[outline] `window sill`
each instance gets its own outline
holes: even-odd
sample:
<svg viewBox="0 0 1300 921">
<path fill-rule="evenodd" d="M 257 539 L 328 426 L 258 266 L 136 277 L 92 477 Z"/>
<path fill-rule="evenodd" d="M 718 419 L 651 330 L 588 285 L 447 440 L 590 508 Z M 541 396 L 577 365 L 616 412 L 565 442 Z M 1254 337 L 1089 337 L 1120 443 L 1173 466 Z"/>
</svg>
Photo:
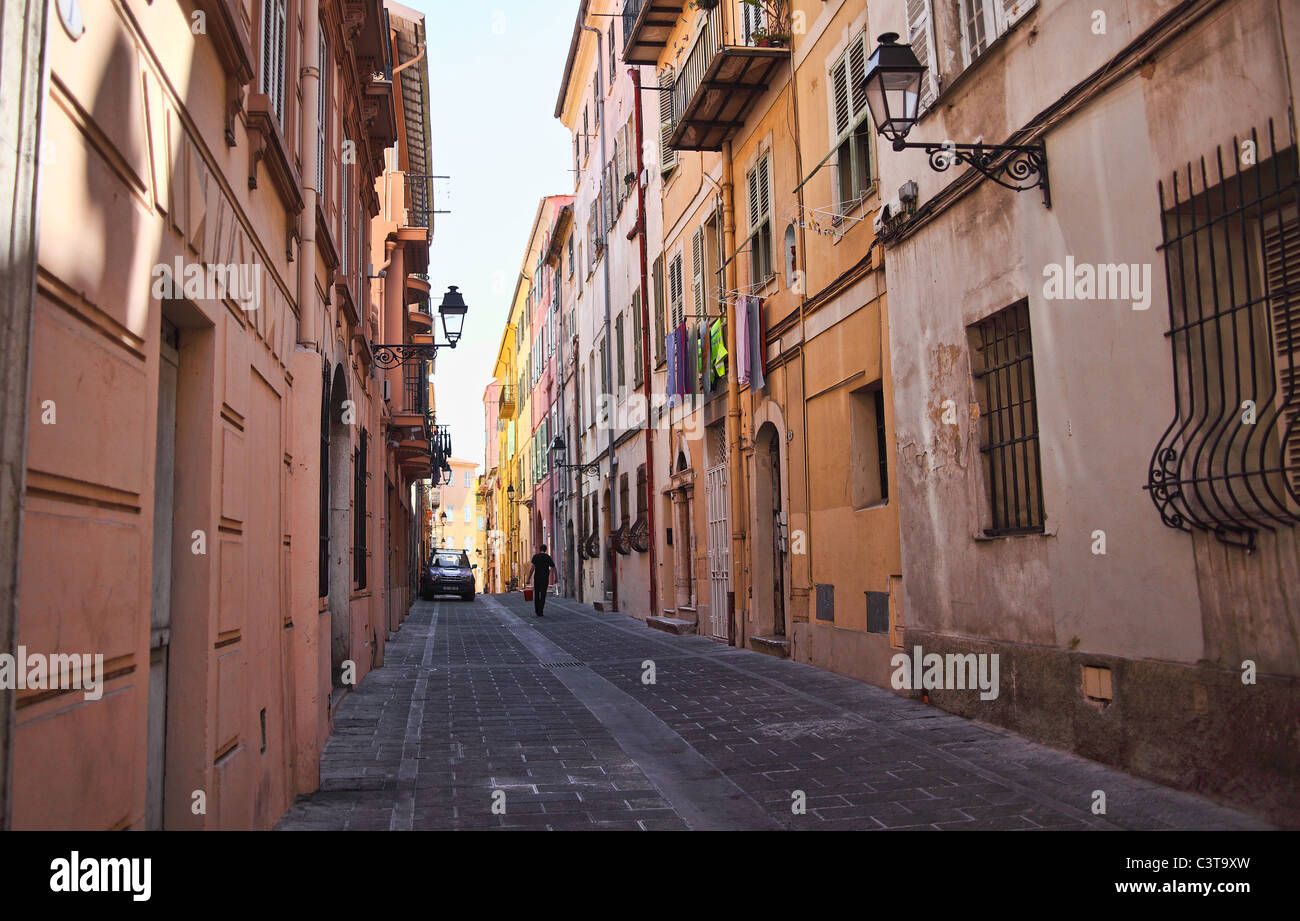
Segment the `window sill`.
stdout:
<svg viewBox="0 0 1300 921">
<path fill-rule="evenodd" d="M 854 513 L 878 510 L 888 508 L 889 504 L 888 499 L 862 506 L 854 506 Z"/>
<path fill-rule="evenodd" d="M 1028 530 L 997 534 L 990 534 L 981 529 L 971 536 L 977 542 L 992 542 L 1017 539 L 1055 537 L 1056 533 L 1055 529 L 1044 528 L 1040 530 Z"/>
</svg>

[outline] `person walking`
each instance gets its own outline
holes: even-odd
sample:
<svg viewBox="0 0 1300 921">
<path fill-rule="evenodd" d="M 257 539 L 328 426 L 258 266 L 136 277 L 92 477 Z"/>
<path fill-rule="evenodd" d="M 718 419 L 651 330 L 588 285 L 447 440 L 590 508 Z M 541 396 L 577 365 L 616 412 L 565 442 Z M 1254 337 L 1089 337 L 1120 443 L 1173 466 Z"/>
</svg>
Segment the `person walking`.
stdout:
<svg viewBox="0 0 1300 921">
<path fill-rule="evenodd" d="M 535 612 L 537 617 L 544 616 L 543 611 L 551 574 L 557 568 L 552 558 L 547 552 L 547 546 L 542 544 L 538 552 L 532 558 L 529 565 L 529 573 L 527 579 L 533 582 Z"/>
</svg>

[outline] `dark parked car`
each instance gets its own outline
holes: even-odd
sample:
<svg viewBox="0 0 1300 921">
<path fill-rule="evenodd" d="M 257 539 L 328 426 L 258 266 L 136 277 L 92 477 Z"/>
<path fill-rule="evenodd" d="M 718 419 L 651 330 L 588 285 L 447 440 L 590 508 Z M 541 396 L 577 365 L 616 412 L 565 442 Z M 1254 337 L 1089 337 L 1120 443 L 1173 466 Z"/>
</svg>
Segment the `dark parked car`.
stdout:
<svg viewBox="0 0 1300 921">
<path fill-rule="evenodd" d="M 478 567 L 471 565 L 467 555 L 462 552 L 436 552 L 423 569 L 420 581 L 420 596 L 426 600 L 430 600 L 437 594 L 456 594 L 466 601 L 474 600 L 475 595 L 475 581 L 474 570 Z"/>
</svg>

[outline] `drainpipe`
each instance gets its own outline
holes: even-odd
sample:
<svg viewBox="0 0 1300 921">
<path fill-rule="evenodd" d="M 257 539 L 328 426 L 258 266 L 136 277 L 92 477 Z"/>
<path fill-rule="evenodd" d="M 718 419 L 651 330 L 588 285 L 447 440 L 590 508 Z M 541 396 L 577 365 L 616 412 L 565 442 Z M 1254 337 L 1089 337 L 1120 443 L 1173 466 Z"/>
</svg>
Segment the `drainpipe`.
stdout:
<svg viewBox="0 0 1300 921">
<path fill-rule="evenodd" d="M 303 46 L 307 51 L 300 73 L 302 96 L 302 112 L 299 150 L 302 155 L 302 170 L 301 189 L 304 206 L 299 218 L 298 287 L 299 325 L 299 345 L 319 351 L 316 326 L 317 314 L 315 283 L 316 257 L 316 215 L 319 190 L 316 186 L 318 173 L 317 138 L 319 127 L 319 104 L 321 75 L 319 67 L 320 23 L 319 0 L 303 0 Z"/>
<path fill-rule="evenodd" d="M 600 124 L 599 135 L 600 167 L 602 176 L 607 159 L 606 144 L 606 118 L 604 101 L 605 93 L 600 78 L 604 71 L 603 55 L 604 33 L 600 30 L 582 23 L 581 29 L 595 34 L 597 55 L 597 103 Z M 617 468 L 614 441 L 613 424 L 607 427 L 607 440 L 610 476 L 610 525 L 612 534 L 614 520 L 618 520 L 617 509 Z M 609 270 L 611 256 L 607 248 L 603 261 L 604 319 L 607 355 L 612 358 L 609 337 L 612 329 L 611 318 L 611 284 Z M 615 611 L 620 609 L 618 599 L 618 560 L 611 556 L 612 585 L 607 589 L 611 595 Z M 602 384 L 608 398 L 614 393 L 610 376 L 612 361 L 607 359 Z M 606 551 L 612 553 L 612 544 L 607 544 Z"/>
<path fill-rule="evenodd" d="M 406 69 L 422 60 L 425 54 L 426 46 L 422 45 L 418 53 L 411 59 L 394 68 L 392 75 L 394 78 L 399 74 Z"/>
<path fill-rule="evenodd" d="M 634 86 L 637 163 L 638 218 L 634 231 L 639 237 L 641 304 L 641 342 L 644 391 L 647 409 L 647 418 L 645 448 L 647 477 L 646 488 L 647 513 L 650 532 L 649 551 L 650 581 L 650 616 L 656 616 L 660 613 L 658 601 L 657 534 L 655 522 L 653 443 L 654 426 L 649 422 L 652 375 L 650 363 L 649 289 L 647 283 L 647 219 L 645 203 L 644 170 L 643 118 L 640 67 L 628 69 Z"/>
<path fill-rule="evenodd" d="M 738 321 L 736 303 L 728 301 L 728 335 L 731 366 L 727 374 L 728 405 L 726 424 L 729 469 L 728 478 L 730 507 L 732 591 L 728 592 L 729 644 L 737 646 L 744 646 L 744 626 L 737 610 L 736 599 L 744 587 L 744 567 L 745 533 L 742 499 L 744 490 L 743 467 L 740 446 L 740 417 L 738 373 L 739 352 L 737 346 Z M 732 146 L 729 140 L 724 143 L 722 152 L 723 172 L 722 184 L 724 252 L 735 253 L 734 172 L 732 158 Z M 729 291 L 737 291 L 736 260 L 731 258 L 726 267 L 726 286 Z"/>
</svg>

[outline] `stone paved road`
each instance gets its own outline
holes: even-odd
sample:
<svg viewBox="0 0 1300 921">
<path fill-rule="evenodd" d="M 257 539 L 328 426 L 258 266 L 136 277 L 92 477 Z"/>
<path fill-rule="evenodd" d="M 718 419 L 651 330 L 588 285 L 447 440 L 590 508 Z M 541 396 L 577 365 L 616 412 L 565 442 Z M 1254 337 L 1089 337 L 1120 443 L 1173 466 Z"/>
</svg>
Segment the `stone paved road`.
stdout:
<svg viewBox="0 0 1300 921">
<path fill-rule="evenodd" d="M 1248 816 L 826 671 L 692 637 L 666 635 L 618 613 L 601 613 L 564 599 L 551 599 L 541 620 L 520 596 L 480 596 L 475 602 L 420 602 L 386 648 L 386 662 L 342 702 L 322 758 L 320 792 L 299 799 L 277 827 L 288 830 L 363 829 L 1072 829 L 1265 828 Z M 1106 791 L 1107 814 L 1096 817 L 1089 809 L 1094 789 Z M 806 794 L 806 814 L 792 812 L 794 790 Z M 645 661 L 654 662 L 655 684 L 642 683 Z"/>
</svg>

